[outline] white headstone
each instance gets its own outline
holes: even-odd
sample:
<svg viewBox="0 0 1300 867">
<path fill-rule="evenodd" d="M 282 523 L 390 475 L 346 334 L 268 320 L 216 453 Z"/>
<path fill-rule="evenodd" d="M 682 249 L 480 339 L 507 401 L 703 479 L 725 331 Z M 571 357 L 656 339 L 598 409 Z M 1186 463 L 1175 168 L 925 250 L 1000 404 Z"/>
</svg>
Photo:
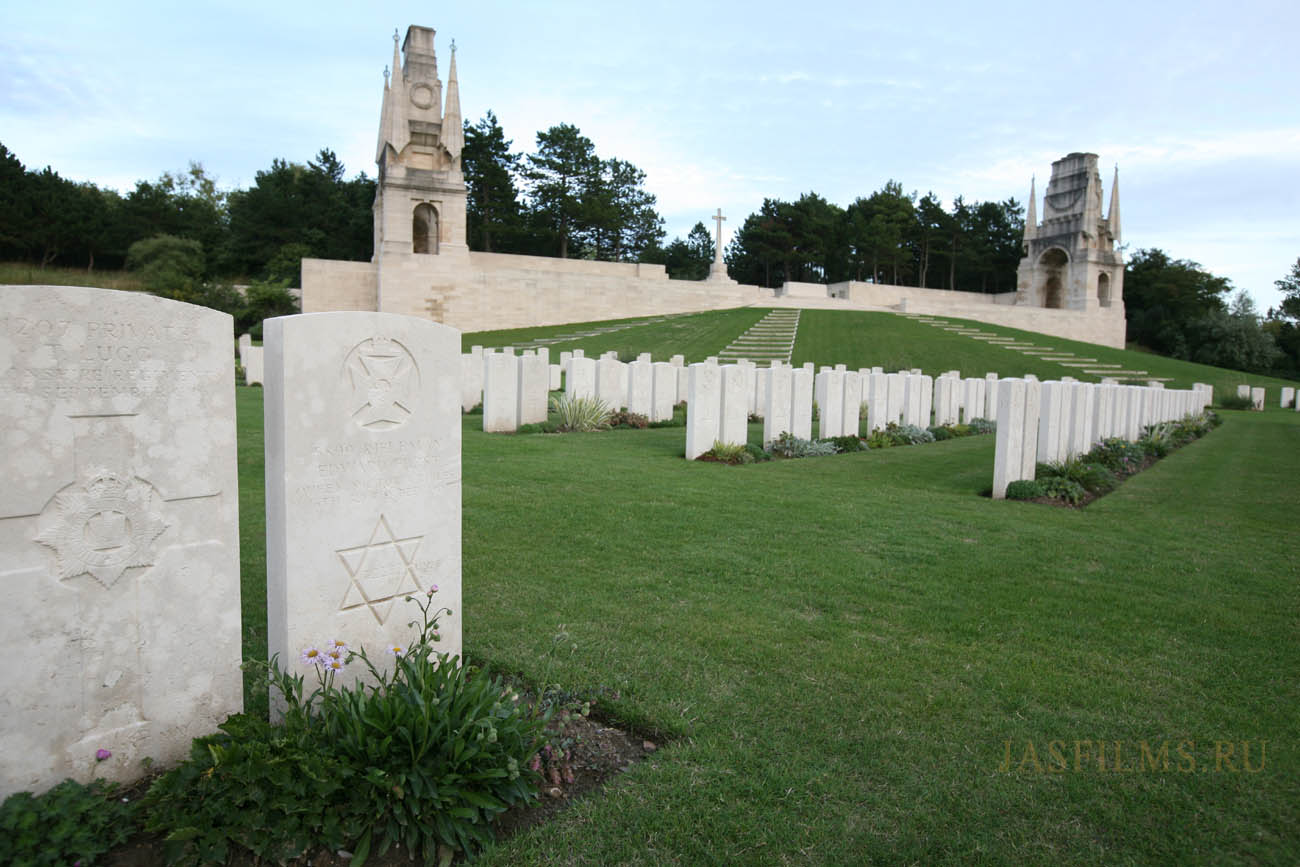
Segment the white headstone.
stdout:
<svg viewBox="0 0 1300 867">
<path fill-rule="evenodd" d="M 1247 384 L 1239 384 L 1237 387 L 1237 396 L 1240 398 L 1251 398 L 1251 387 Z"/>
<path fill-rule="evenodd" d="M 512 354 L 491 352 L 484 355 L 484 373 L 483 428 L 484 432 L 514 432 L 518 426 L 518 370 L 520 358 Z"/>
<path fill-rule="evenodd" d="M 765 448 L 783 433 L 792 432 L 792 409 L 793 371 L 789 368 L 774 368 L 769 371 L 769 379 L 763 416 L 764 422 L 763 441 Z"/>
<path fill-rule="evenodd" d="M 570 360 L 566 383 L 566 394 L 571 398 L 583 398 L 594 397 L 596 393 L 596 360 L 574 355 Z"/>
<path fill-rule="evenodd" d="M 755 396 L 753 414 L 759 418 L 765 418 L 768 399 L 767 394 L 769 387 L 772 368 L 759 368 L 754 371 Z"/>
<path fill-rule="evenodd" d="M 679 368 L 684 368 L 684 356 L 680 354 L 675 354 L 670 357 L 669 363 L 673 366 Z"/>
<path fill-rule="evenodd" d="M 861 373 L 855 371 L 846 371 L 843 376 L 844 380 L 843 385 L 842 412 L 841 435 L 860 436 L 860 421 L 861 407 L 863 402 Z"/>
<path fill-rule="evenodd" d="M 627 364 L 628 387 L 627 394 L 627 406 L 628 412 L 643 415 L 650 419 L 653 413 L 653 363 L 647 358 L 639 358 L 635 361 Z"/>
<path fill-rule="evenodd" d="M 652 366 L 652 397 L 649 417 L 652 422 L 668 420 L 672 418 L 677 395 L 679 368 L 668 362 L 654 362 Z"/>
<path fill-rule="evenodd" d="M 567 368 L 569 362 L 573 356 L 573 352 L 565 350 L 560 352 L 559 357 L 559 363 L 562 368 Z"/>
<path fill-rule="evenodd" d="M 461 403 L 463 412 L 468 412 L 480 403 L 482 398 L 483 366 L 481 349 L 478 354 L 468 353 L 460 355 L 460 363 L 462 392 Z"/>
<path fill-rule="evenodd" d="M 882 427 L 899 423 L 902 419 L 906 388 L 905 378 L 909 375 L 905 373 L 890 373 L 885 375 L 887 383 L 884 423 Z"/>
<path fill-rule="evenodd" d="M 558 364 L 548 364 L 548 391 L 554 391 L 559 390 L 563 387 L 562 370 L 562 365 Z"/>
<path fill-rule="evenodd" d="M 547 421 L 550 373 L 546 358 L 538 354 L 524 356 L 519 359 L 518 370 L 517 403 L 517 416 L 519 424 L 533 424 Z"/>
<path fill-rule="evenodd" d="M 234 375 L 230 349 L 233 320 L 227 314 L 142 293 L 56 286 L 1 286 L 0 291 L 0 420 L 4 468 L 0 490 L 0 582 L 7 596 L 0 614 L 0 647 L 5 663 L 0 708 L 0 800 L 18 790 L 44 791 L 65 778 L 133 780 L 146 757 L 165 765 L 187 757 L 192 739 L 212 732 L 227 715 L 242 710 L 240 579 Z M 112 758 L 96 762 L 97 749 L 111 750 Z"/>
<path fill-rule="evenodd" d="M 844 372 L 832 370 L 818 373 L 816 378 L 818 390 L 824 395 L 824 401 L 819 404 L 818 438 L 838 437 L 842 435 L 843 425 Z"/>
<path fill-rule="evenodd" d="M 1037 438 L 1037 420 L 1031 425 L 1027 424 L 1026 411 L 1028 383 L 1017 379 L 999 380 L 999 405 L 996 417 L 995 452 L 992 497 L 996 499 L 1005 499 L 1007 487 L 1012 481 L 1023 480 L 1024 452 L 1028 444 Z"/>
<path fill-rule="evenodd" d="M 243 351 L 245 375 L 245 384 L 250 386 L 256 384 L 264 386 L 264 346 L 250 346 Z"/>
<path fill-rule="evenodd" d="M 1037 448 L 1040 462 L 1059 462 L 1065 460 L 1071 405 L 1071 390 L 1069 384 L 1053 381 L 1041 383 L 1041 404 Z"/>
<path fill-rule="evenodd" d="M 404 599 L 438 586 L 433 602 L 453 611 L 442 618 L 438 651 L 461 654 L 461 385 L 458 380 L 460 335 L 455 329 L 421 318 L 371 312 L 328 312 L 277 318 L 265 321 L 269 357 L 266 405 L 267 570 L 268 646 L 285 667 L 297 668 L 302 649 L 336 639 L 365 650 L 378 668 L 391 666 L 390 646 L 406 646 L 414 634 L 408 623 L 419 611 Z M 513 375 L 520 358 L 493 352 L 488 369 L 490 384 L 494 368 Z M 358 668 L 339 680 L 350 683 Z"/>
<path fill-rule="evenodd" d="M 795 437 L 805 440 L 811 440 L 812 434 L 813 372 L 805 367 L 792 371 L 791 400 L 791 432 Z"/>
<path fill-rule="evenodd" d="M 1262 387 L 1253 387 L 1250 395 L 1254 409 L 1258 411 L 1263 411 L 1265 402 L 1265 389 Z"/>
<path fill-rule="evenodd" d="M 687 407 L 685 456 L 687 460 L 693 460 L 709 450 L 718 439 L 720 430 L 721 384 L 721 367 L 707 363 L 696 363 L 687 367 L 689 386 Z"/>
<path fill-rule="evenodd" d="M 868 410 L 868 433 L 884 429 L 887 419 L 886 409 L 888 398 L 888 376 L 880 372 L 872 372 L 866 380 L 866 399 Z"/>
<path fill-rule="evenodd" d="M 618 360 L 616 357 L 602 357 L 597 363 L 596 396 L 607 404 L 612 412 L 627 407 L 628 379 L 628 365 Z"/>
<path fill-rule="evenodd" d="M 747 443 L 749 406 L 754 392 L 749 382 L 753 371 L 739 365 L 726 365 L 722 367 L 720 418 L 718 440 L 725 444 L 742 445 Z"/>
<path fill-rule="evenodd" d="M 908 373 L 904 378 L 903 423 L 925 428 L 928 424 L 928 418 L 923 418 L 922 413 L 923 402 L 922 393 L 930 390 L 929 377 Z"/>
</svg>

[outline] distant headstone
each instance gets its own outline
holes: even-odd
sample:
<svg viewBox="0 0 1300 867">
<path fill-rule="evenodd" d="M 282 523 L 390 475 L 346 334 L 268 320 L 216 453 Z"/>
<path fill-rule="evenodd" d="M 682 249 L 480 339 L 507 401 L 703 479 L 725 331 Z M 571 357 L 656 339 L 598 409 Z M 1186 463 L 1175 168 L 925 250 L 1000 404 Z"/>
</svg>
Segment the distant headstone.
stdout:
<svg viewBox="0 0 1300 867">
<path fill-rule="evenodd" d="M 0 614 L 0 647 L 5 663 L 0 709 L 0 799 L 19 790 L 44 791 L 65 778 L 131 780 L 148 757 L 164 765 L 188 757 L 191 739 L 211 732 L 227 715 L 242 710 L 240 580 L 234 374 L 230 346 L 233 319 L 227 314 L 142 293 L 59 286 L 4 286 L 0 288 L 0 425 L 4 444 L 0 508 L 0 572 L 6 600 Z M 107 749 L 112 757 L 97 762 L 96 750 Z"/>
<path fill-rule="evenodd" d="M 1296 389 L 1293 387 L 1282 387 L 1280 397 L 1280 408 L 1286 408 L 1294 406 L 1295 402 Z"/>
<path fill-rule="evenodd" d="M 477 351 L 460 355 L 461 384 L 462 390 L 461 404 L 463 412 L 469 412 L 482 401 L 483 374 L 483 352 L 481 347 L 477 347 Z"/>
<path fill-rule="evenodd" d="M 862 387 L 863 387 L 861 374 L 856 371 L 846 371 L 843 375 L 843 386 L 841 436 L 860 436 L 860 417 L 863 400 Z"/>
<path fill-rule="evenodd" d="M 520 357 L 518 365 L 517 406 L 518 424 L 533 424 L 546 421 L 548 412 L 548 397 L 550 374 L 549 365 L 545 357 L 537 354 Z"/>
<path fill-rule="evenodd" d="M 792 432 L 792 407 L 793 371 L 788 368 L 773 368 L 768 371 L 768 384 L 763 415 L 764 424 L 763 441 L 765 447 L 782 434 Z"/>
<path fill-rule="evenodd" d="M 722 367 L 720 418 L 718 440 L 725 444 L 744 445 L 748 438 L 748 415 L 753 392 L 750 382 L 751 371 L 740 365 L 726 365 Z"/>
<path fill-rule="evenodd" d="M 295 667 L 302 649 L 335 639 L 365 650 L 377 668 L 391 667 L 390 646 L 406 646 L 414 634 L 408 623 L 419 613 L 404 597 L 425 593 L 436 584 L 435 606 L 451 608 L 452 614 L 442 618 L 438 651 L 461 654 L 461 451 L 459 331 L 425 319 L 377 312 L 331 312 L 267 319 L 268 375 L 266 402 L 267 575 L 268 647 L 284 667 Z M 488 363 L 489 405 L 495 375 L 513 383 L 519 357 L 491 352 Z M 340 680 L 350 684 L 360 668 Z"/>
<path fill-rule="evenodd" d="M 488 432 L 514 432 L 518 426 L 518 387 L 520 358 L 512 354 L 491 352 L 484 355 L 483 431 Z"/>
<path fill-rule="evenodd" d="M 612 412 L 627 407 L 628 383 L 628 365 L 615 357 L 602 357 L 597 363 L 596 388 L 596 396 L 607 404 Z"/>
<path fill-rule="evenodd" d="M 837 437 L 842 435 L 844 410 L 844 372 L 833 370 L 818 373 L 816 387 L 823 396 L 823 401 L 819 403 L 819 417 L 818 434 L 819 438 Z"/>
<path fill-rule="evenodd" d="M 1247 384 L 1239 384 L 1237 387 L 1237 396 L 1240 398 L 1244 398 L 1248 399 L 1251 398 L 1251 387 Z"/>
<path fill-rule="evenodd" d="M 685 455 L 687 460 L 693 460 L 710 449 L 718 438 L 720 428 L 721 384 L 721 368 L 715 364 L 698 363 L 688 366 L 689 394 L 687 404 L 687 417 Z"/>
<path fill-rule="evenodd" d="M 1250 397 L 1252 401 L 1253 407 L 1256 411 L 1263 411 L 1266 398 L 1264 387 L 1256 387 L 1251 389 Z"/>
<path fill-rule="evenodd" d="M 791 400 L 791 432 L 795 437 L 805 440 L 811 440 L 812 434 L 813 372 L 806 366 L 792 371 Z"/>
<path fill-rule="evenodd" d="M 652 367 L 652 385 L 650 421 L 665 421 L 672 418 L 678 390 L 678 373 L 680 369 L 669 362 L 653 362 Z"/>
<path fill-rule="evenodd" d="M 669 363 L 673 366 L 679 368 L 683 368 L 685 359 L 683 355 L 679 354 L 675 354 L 670 357 Z"/>
<path fill-rule="evenodd" d="M 250 346 L 243 351 L 243 364 L 245 372 L 245 385 L 264 385 L 264 346 Z"/>
<path fill-rule="evenodd" d="M 548 391 L 554 391 L 559 390 L 563 387 L 562 368 L 561 364 L 548 364 Z"/>
<path fill-rule="evenodd" d="M 644 355 L 626 366 L 628 379 L 627 394 L 627 406 L 628 412 L 643 415 L 649 418 L 652 414 L 653 392 L 653 366 L 646 353 Z"/>
<path fill-rule="evenodd" d="M 596 367 L 597 361 L 578 356 L 571 358 L 565 386 L 566 395 L 573 398 L 595 397 Z"/>
</svg>

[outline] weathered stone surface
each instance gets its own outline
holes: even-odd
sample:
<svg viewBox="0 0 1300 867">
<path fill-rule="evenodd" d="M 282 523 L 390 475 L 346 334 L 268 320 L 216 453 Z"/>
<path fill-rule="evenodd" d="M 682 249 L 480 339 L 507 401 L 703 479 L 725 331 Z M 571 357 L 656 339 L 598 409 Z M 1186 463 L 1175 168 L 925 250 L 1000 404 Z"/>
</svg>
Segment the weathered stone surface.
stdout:
<svg viewBox="0 0 1300 867">
<path fill-rule="evenodd" d="M 296 666 L 302 649 L 335 639 L 363 648 L 380 668 L 391 664 L 390 645 L 406 646 L 413 633 L 407 624 L 417 609 L 403 599 L 438 585 L 436 601 L 454 612 L 442 619 L 439 650 L 459 655 L 461 647 L 461 469 L 459 331 L 425 320 L 389 314 L 346 312 L 282 317 L 265 321 L 269 357 L 266 408 L 267 562 L 268 648 L 286 666 Z M 489 354 L 489 383 L 495 368 L 514 374 L 520 359 L 514 355 Z"/>
<path fill-rule="evenodd" d="M 483 352 L 482 347 L 473 347 L 471 352 L 460 355 L 461 369 L 462 397 L 461 404 L 463 412 L 469 412 L 482 401 L 483 373 Z"/>
<path fill-rule="evenodd" d="M 241 635 L 232 319 L 224 313 L 139 293 L 74 287 L 0 286 L 0 425 L 4 467 L 0 496 L 0 583 L 8 594 L 0 618 L 0 649 L 6 664 L 0 700 L 0 798 L 18 790 L 42 791 L 65 778 L 134 779 L 145 757 L 165 764 L 188 756 L 190 742 L 242 708 Z M 96 750 L 110 750 L 113 757 L 97 764 Z"/>
<path fill-rule="evenodd" d="M 1007 486 L 1012 482 L 1023 479 L 1024 452 L 1027 442 L 1037 437 L 1037 419 L 1031 428 L 1027 426 L 1025 417 L 1027 383 L 1018 379 L 999 380 L 999 405 L 996 418 L 995 453 L 992 495 L 993 499 L 1005 499 Z"/>
<path fill-rule="evenodd" d="M 548 364 L 548 391 L 556 391 L 561 389 L 563 384 L 562 377 L 562 366 L 559 364 Z"/>
</svg>

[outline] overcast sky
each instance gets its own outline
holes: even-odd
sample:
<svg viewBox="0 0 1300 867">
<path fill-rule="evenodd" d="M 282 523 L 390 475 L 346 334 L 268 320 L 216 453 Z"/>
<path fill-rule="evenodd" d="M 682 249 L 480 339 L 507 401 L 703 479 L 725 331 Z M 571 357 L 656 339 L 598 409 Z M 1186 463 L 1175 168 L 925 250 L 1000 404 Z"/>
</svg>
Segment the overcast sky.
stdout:
<svg viewBox="0 0 1300 867">
<path fill-rule="evenodd" d="M 1274 284 L 1300 257 L 1300 8 L 1297 2 L 901 3 L 774 3 L 464 2 L 456 4 L 394 2 L 7 2 L 0 29 L 0 140 L 28 166 L 124 190 L 198 160 L 224 187 L 245 187 L 276 157 L 303 163 L 328 146 L 355 172 L 372 175 L 384 67 L 392 60 L 392 30 L 416 23 L 434 28 L 443 78 L 455 38 L 463 115 L 471 122 L 494 110 L 517 151 L 533 150 L 536 131 L 564 121 L 593 139 L 600 156 L 626 159 L 644 170 L 672 238 L 722 207 L 729 232 L 767 197 L 791 199 L 811 190 L 842 206 L 896 178 L 906 190 L 976 200 L 1027 199 L 1030 176 L 1037 174 L 1041 197 L 1053 160 L 1075 150 L 1098 153 L 1108 197 L 1112 167 L 1119 165 L 1124 243 L 1195 261 L 1252 293 L 1262 310 L 1278 301 Z"/>
</svg>

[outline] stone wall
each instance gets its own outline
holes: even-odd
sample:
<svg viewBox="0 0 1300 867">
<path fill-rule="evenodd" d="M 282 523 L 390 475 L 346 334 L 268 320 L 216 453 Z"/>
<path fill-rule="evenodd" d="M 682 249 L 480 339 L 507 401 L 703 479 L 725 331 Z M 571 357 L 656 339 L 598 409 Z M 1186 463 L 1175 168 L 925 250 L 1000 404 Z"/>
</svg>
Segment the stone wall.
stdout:
<svg viewBox="0 0 1300 867">
<path fill-rule="evenodd" d="M 385 258 L 381 273 L 377 264 L 303 259 L 303 311 L 374 310 L 431 318 L 467 332 L 740 307 L 758 302 L 762 292 L 756 287 L 716 282 L 669 280 L 663 266 L 470 252 L 467 257 L 416 255 Z"/>
</svg>

